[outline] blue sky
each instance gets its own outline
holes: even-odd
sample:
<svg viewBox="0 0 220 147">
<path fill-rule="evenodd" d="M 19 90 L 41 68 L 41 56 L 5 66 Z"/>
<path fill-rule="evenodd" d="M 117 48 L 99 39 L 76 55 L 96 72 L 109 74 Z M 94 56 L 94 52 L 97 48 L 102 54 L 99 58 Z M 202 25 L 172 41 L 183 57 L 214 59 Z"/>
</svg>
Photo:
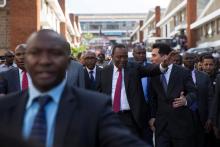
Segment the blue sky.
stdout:
<svg viewBox="0 0 220 147">
<path fill-rule="evenodd" d="M 147 13 L 149 9 L 151 9 L 158 5 L 162 7 L 162 8 L 166 8 L 169 3 L 170 0 L 67 0 L 67 7 L 69 12 L 76 13 Z"/>
</svg>

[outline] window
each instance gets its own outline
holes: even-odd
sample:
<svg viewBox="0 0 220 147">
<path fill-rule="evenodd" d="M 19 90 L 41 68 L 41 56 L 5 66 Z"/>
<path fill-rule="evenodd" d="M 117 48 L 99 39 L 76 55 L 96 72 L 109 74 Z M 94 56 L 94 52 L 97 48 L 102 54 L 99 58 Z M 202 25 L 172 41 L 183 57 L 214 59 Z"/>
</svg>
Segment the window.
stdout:
<svg viewBox="0 0 220 147">
<path fill-rule="evenodd" d="M 184 23 L 185 23 L 185 12 L 184 10 L 181 14 L 181 22 Z"/>
<path fill-rule="evenodd" d="M 213 31 L 214 33 L 213 29 L 212 25 L 213 26 L 212 24 L 214 23 L 210 23 L 207 25 L 208 29 L 207 27 L 208 31 L 207 34 L 208 32 L 208 37 L 212 37 L 213 35 Z"/>
<path fill-rule="evenodd" d="M 6 0 L 0 0 L 0 7 L 5 7 L 6 3 Z"/>
<path fill-rule="evenodd" d="M 203 33 L 204 37 L 208 37 L 208 24 L 206 24 L 203 28 Z"/>
<path fill-rule="evenodd" d="M 202 40 L 203 36 L 203 27 L 201 27 L 196 30 L 197 33 L 195 34 L 197 34 L 196 39 L 197 41 Z"/>
<path fill-rule="evenodd" d="M 217 23 L 216 28 L 217 26 L 217 34 L 220 34 L 220 17 L 218 20 L 217 18 Z"/>
<path fill-rule="evenodd" d="M 90 25 L 90 29 L 93 30 L 98 30 L 100 26 L 98 25 Z"/>
<path fill-rule="evenodd" d="M 119 29 L 119 26 L 114 24 L 108 24 L 106 28 L 108 29 L 106 30 L 114 30 Z"/>
</svg>

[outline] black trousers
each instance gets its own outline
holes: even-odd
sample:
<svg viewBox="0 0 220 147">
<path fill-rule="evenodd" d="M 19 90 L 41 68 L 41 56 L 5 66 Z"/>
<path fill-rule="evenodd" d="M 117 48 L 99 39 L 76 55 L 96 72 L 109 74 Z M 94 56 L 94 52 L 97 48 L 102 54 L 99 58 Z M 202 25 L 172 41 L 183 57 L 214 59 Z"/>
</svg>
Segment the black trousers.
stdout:
<svg viewBox="0 0 220 147">
<path fill-rule="evenodd" d="M 139 137 L 141 137 L 141 133 L 139 128 L 138 127 L 138 126 L 133 117 L 131 111 L 127 110 L 125 111 L 121 111 L 116 114 L 118 114 L 121 121 L 133 134 Z"/>
<path fill-rule="evenodd" d="M 159 135 L 156 135 L 156 147 L 195 147 L 194 139 L 193 136 L 189 136 L 181 138 L 175 138 L 175 137 L 170 135 L 169 131 L 166 127 Z"/>
<path fill-rule="evenodd" d="M 121 121 L 132 133 L 133 134 L 143 141 L 147 143 L 148 145 L 145 147 L 152 147 L 153 145 L 153 143 L 151 139 L 152 137 L 149 131 L 151 130 L 144 129 L 140 129 L 134 119 L 132 115 L 131 111 L 127 111 L 127 110 L 125 111 L 121 111 L 117 113 Z M 147 126 L 147 123 L 146 124 Z"/>
</svg>

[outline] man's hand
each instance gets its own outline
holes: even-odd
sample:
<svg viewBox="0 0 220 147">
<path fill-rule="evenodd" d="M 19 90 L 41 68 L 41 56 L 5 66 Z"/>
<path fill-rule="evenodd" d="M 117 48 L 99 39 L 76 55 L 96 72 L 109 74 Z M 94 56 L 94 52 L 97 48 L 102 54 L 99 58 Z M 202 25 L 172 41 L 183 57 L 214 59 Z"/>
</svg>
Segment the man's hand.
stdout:
<svg viewBox="0 0 220 147">
<path fill-rule="evenodd" d="M 205 128 L 207 132 L 210 132 L 212 129 L 212 121 L 210 119 L 206 121 L 204 128 Z"/>
<path fill-rule="evenodd" d="M 156 119 L 155 118 L 151 118 L 148 123 L 149 123 L 150 129 L 154 132 L 155 132 L 155 128 L 154 124 Z"/>
<path fill-rule="evenodd" d="M 179 98 L 175 98 L 172 104 L 173 106 L 173 108 L 177 108 L 183 106 L 185 106 L 187 103 L 186 97 L 184 96 L 184 92 L 182 91 Z"/>
<path fill-rule="evenodd" d="M 220 130 L 218 128 L 214 127 L 213 130 L 214 128 L 214 132 L 217 139 L 220 139 Z"/>
<path fill-rule="evenodd" d="M 167 68 L 171 62 L 174 56 L 175 56 L 180 53 L 176 52 L 178 51 L 173 51 L 169 53 L 167 57 L 165 57 L 165 58 L 161 64 L 161 65 L 163 68 Z"/>
</svg>

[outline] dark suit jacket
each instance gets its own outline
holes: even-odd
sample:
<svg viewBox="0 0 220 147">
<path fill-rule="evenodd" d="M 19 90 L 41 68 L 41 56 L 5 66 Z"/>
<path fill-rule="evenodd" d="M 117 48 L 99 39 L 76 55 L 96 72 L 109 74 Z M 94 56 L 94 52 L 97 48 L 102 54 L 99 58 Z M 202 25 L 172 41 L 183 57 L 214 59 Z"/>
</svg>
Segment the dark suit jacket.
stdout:
<svg viewBox="0 0 220 147">
<path fill-rule="evenodd" d="M 127 67 L 124 70 L 124 76 L 125 88 L 129 105 L 133 116 L 135 120 L 138 125 L 139 129 L 146 128 L 147 126 L 147 110 L 142 87 L 141 78 L 147 76 L 152 76 L 157 75 L 161 73 L 159 67 L 160 66 L 155 66 L 153 65 L 145 67 L 139 65 L 134 63 L 128 63 Z M 102 69 L 101 74 L 101 79 L 99 85 L 99 89 L 101 92 L 111 96 L 112 90 L 113 67 L 113 64 L 109 65 L 108 65 Z"/>
<path fill-rule="evenodd" d="M 200 119 L 203 125 L 204 125 L 206 121 L 207 121 L 211 114 L 210 115 L 212 101 L 214 96 L 212 85 L 212 83 L 209 77 L 206 73 L 202 72 L 196 70 L 195 72 L 196 82 L 197 92 L 198 100 L 197 98 L 198 103 L 198 107 Z"/>
<path fill-rule="evenodd" d="M 172 103 L 174 99 L 180 97 L 180 94 L 183 90 L 187 99 L 187 105 L 190 106 L 196 99 L 196 89 L 194 84 L 192 80 L 191 74 L 188 70 L 174 64 L 170 75 L 167 91 L 167 93 L 165 93 L 162 83 L 160 79 L 160 76 L 154 77 L 151 78 L 150 82 L 151 108 L 151 112 L 152 112 L 151 116 L 156 118 L 155 124 L 156 130 L 156 135 L 158 135 L 165 129 L 163 128 L 167 128 L 169 129 L 172 136 L 175 137 L 180 138 L 188 136 L 192 136 L 194 128 L 193 125 L 192 113 L 188 106 L 183 106 L 178 108 L 174 108 L 172 107 Z"/>
<path fill-rule="evenodd" d="M 97 66 L 96 67 L 96 72 L 95 81 L 95 85 L 93 85 L 90 79 L 90 76 L 86 68 L 84 68 L 85 83 L 85 88 L 89 90 L 92 90 L 97 91 L 98 89 L 98 84 L 100 80 L 101 68 Z"/>
<path fill-rule="evenodd" d="M 20 83 L 19 70 L 17 67 L 15 67 L 8 70 L 9 71 L 1 72 L 0 75 L 0 92 L 5 93 L 3 94 L 8 94 L 13 92 L 20 91 L 21 89 Z"/>
<path fill-rule="evenodd" d="M 110 98 L 104 95 L 89 91 L 77 88 L 70 89 L 66 87 L 63 92 L 61 102 L 60 100 L 55 122 L 54 147 L 117 147 L 143 147 L 146 145 L 139 141 L 131 135 L 129 131 L 123 127 L 117 117 L 112 111 Z M 28 95 L 27 91 L 22 91 L 24 92 L 19 92 L 8 95 L 0 99 L 0 126 L 8 129 L 9 132 L 16 132 L 17 137 L 22 134 L 22 130 L 26 105 L 28 99 Z"/>
<path fill-rule="evenodd" d="M 216 79 L 215 92 L 214 100 L 213 101 L 211 111 L 212 121 L 213 119 L 214 124 L 218 129 L 219 131 L 220 129 L 220 75 L 218 75 Z"/>
</svg>

